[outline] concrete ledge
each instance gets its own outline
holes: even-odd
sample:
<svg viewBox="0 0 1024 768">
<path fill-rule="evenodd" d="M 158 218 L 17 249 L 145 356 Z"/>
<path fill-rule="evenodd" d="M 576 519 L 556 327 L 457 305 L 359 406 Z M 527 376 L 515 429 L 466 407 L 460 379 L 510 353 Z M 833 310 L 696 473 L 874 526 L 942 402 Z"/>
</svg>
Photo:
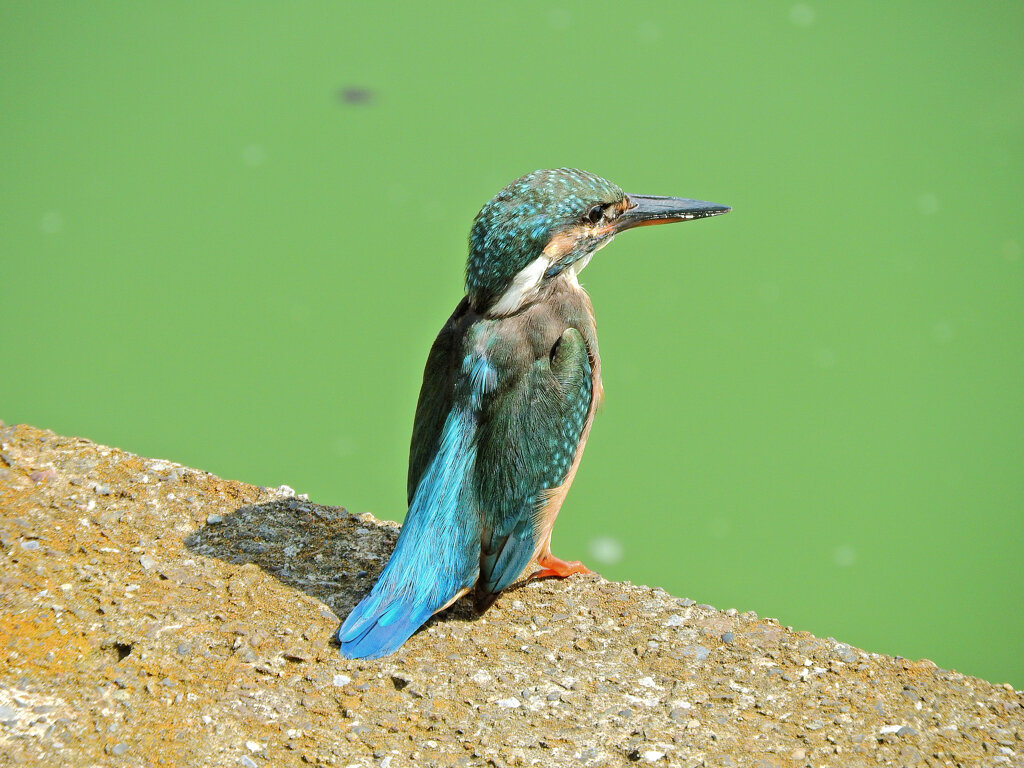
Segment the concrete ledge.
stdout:
<svg viewBox="0 0 1024 768">
<path fill-rule="evenodd" d="M 368 766 L 611 766 L 637 763 L 670 766 L 1024 766 L 1024 696 L 1015 690 L 918 662 L 875 654 L 779 626 L 776 621 L 695 604 L 655 589 L 588 577 L 517 584 L 480 618 L 462 603 L 432 622 L 393 657 L 375 662 L 345 662 L 330 639 L 340 619 L 371 586 L 396 539 L 397 526 L 297 498 L 287 489 L 264 489 L 26 426 L 0 427 L 0 539 L 4 560 L 0 609 L 0 763 L 41 765 Z"/>
</svg>

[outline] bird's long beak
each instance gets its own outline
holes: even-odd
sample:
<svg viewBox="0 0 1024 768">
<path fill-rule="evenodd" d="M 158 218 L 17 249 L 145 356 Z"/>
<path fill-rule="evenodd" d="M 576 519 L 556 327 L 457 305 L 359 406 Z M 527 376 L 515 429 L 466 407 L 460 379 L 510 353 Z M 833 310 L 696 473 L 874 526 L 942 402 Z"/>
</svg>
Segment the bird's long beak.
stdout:
<svg viewBox="0 0 1024 768">
<path fill-rule="evenodd" d="M 618 232 L 639 226 L 669 223 L 720 215 L 732 211 L 730 206 L 697 200 L 673 197 L 637 195 L 629 194 L 628 199 L 632 205 L 614 221 L 614 231 Z"/>
</svg>

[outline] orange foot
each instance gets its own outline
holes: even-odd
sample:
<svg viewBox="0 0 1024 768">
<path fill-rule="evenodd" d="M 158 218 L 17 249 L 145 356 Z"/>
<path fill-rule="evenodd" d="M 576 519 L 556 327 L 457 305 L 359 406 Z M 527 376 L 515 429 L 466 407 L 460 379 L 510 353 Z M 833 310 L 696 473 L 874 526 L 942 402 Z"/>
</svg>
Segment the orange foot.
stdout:
<svg viewBox="0 0 1024 768">
<path fill-rule="evenodd" d="M 588 574 L 595 573 L 578 561 L 564 561 L 549 553 L 548 555 L 540 557 L 537 562 L 541 566 L 541 570 L 537 571 L 529 577 L 533 579 L 551 577 L 565 578 L 573 574 Z"/>
</svg>

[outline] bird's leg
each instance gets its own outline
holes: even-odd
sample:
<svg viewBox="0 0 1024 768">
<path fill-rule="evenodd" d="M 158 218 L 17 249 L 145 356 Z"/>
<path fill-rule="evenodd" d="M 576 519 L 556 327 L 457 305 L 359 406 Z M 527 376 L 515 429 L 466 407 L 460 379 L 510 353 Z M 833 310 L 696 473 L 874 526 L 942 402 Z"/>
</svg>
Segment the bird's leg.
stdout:
<svg viewBox="0 0 1024 768">
<path fill-rule="evenodd" d="M 579 561 L 565 561 L 558 558 L 549 552 L 537 558 L 537 563 L 541 566 L 541 570 L 534 572 L 529 578 L 533 579 L 551 577 L 565 578 L 573 574 L 589 574 L 594 573 Z"/>
</svg>

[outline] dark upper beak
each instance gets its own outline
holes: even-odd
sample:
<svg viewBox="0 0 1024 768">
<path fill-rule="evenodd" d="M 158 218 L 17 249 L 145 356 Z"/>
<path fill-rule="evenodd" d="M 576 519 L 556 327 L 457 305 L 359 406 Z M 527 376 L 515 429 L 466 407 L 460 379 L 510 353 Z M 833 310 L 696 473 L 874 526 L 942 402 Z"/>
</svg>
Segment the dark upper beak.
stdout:
<svg viewBox="0 0 1024 768">
<path fill-rule="evenodd" d="M 715 216 L 729 212 L 732 207 L 709 202 L 675 197 L 635 195 L 631 194 L 627 196 L 632 205 L 615 220 L 613 227 L 616 232 L 640 226 L 668 223 Z"/>
</svg>

